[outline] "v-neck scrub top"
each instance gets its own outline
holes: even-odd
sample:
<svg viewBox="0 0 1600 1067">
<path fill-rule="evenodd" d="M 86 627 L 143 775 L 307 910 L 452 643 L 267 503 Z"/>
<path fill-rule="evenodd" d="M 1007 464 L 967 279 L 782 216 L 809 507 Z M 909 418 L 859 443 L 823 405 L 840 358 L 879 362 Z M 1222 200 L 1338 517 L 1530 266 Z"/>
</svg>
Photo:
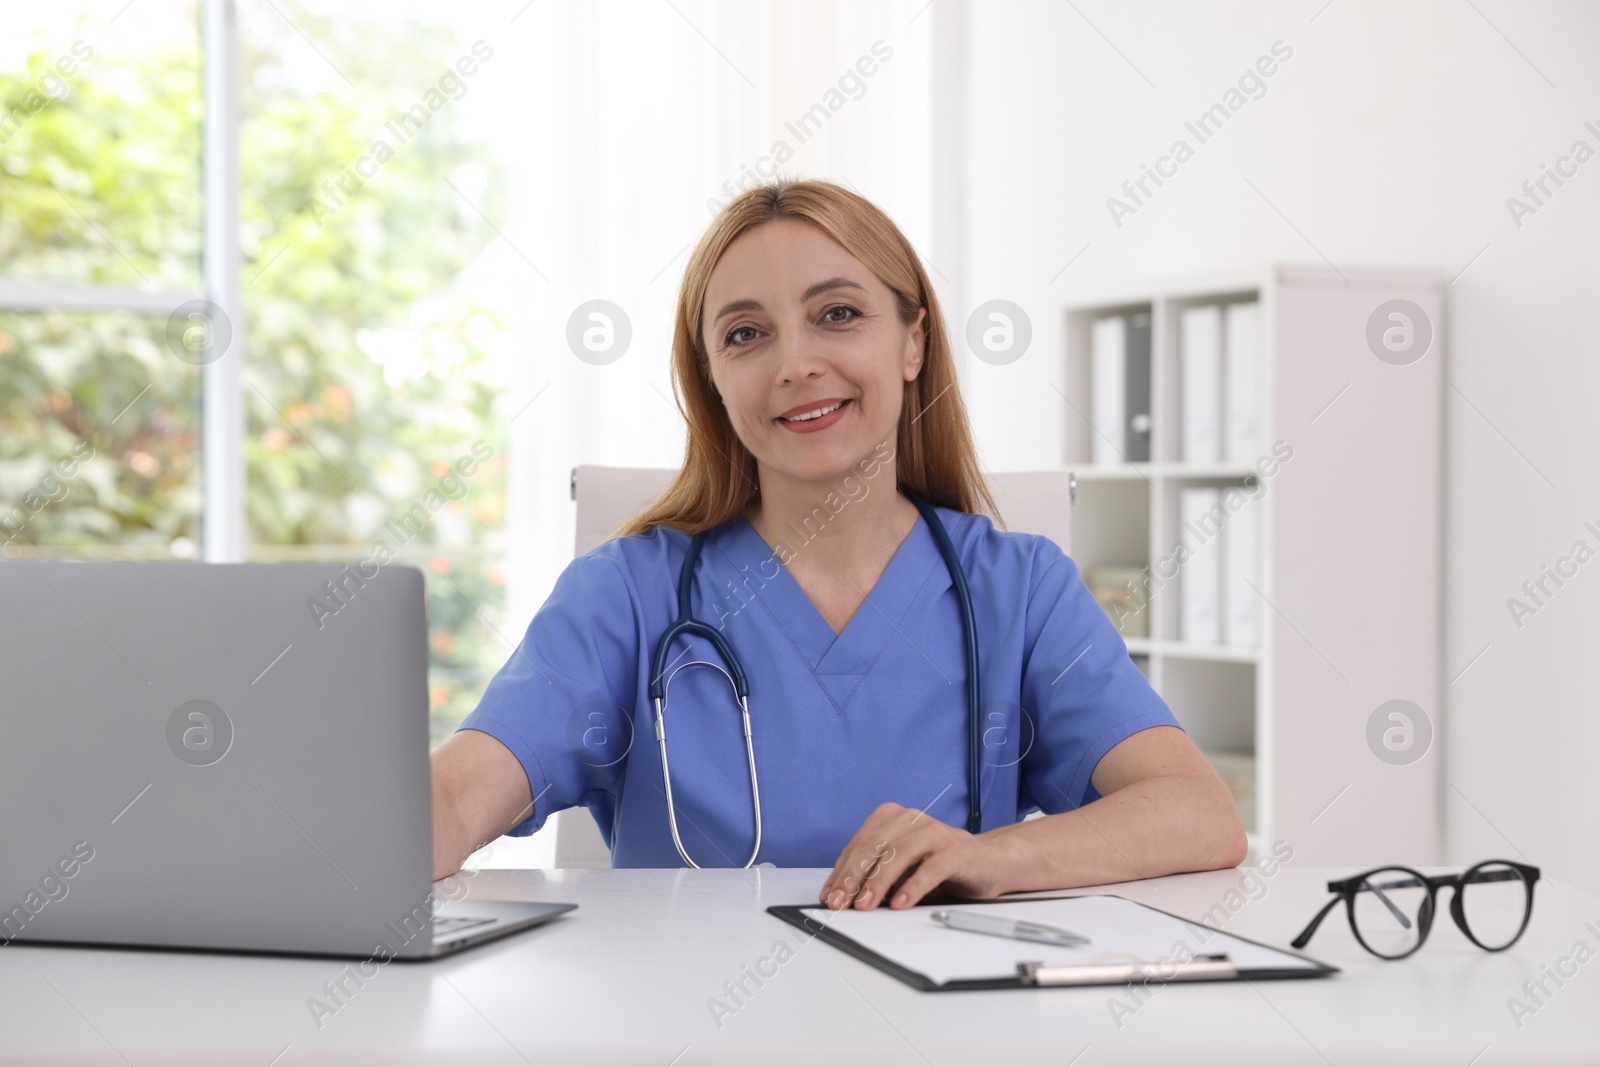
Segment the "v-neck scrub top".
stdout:
<svg viewBox="0 0 1600 1067">
<path fill-rule="evenodd" d="M 742 515 L 710 532 L 695 569 L 691 603 L 696 618 L 720 629 L 745 669 L 763 821 L 759 861 L 782 866 L 832 867 L 848 841 L 880 804 L 893 801 L 964 828 L 968 806 L 968 720 L 959 602 L 933 534 L 920 516 L 843 632 L 836 635 L 774 552 Z M 654 646 L 677 615 L 677 582 L 690 537 L 659 525 L 647 533 L 616 538 L 571 561 L 475 709 L 460 725 L 496 737 L 520 760 L 535 798 L 534 813 L 508 833 L 522 837 L 540 829 L 551 813 L 582 803 L 594 816 L 616 867 L 682 867 L 669 830 L 648 680 Z M 987 517 L 936 506 L 965 569 L 975 619 L 980 669 L 982 826 L 986 830 L 1015 822 L 1034 810 L 1066 812 L 1100 797 L 1089 777 L 1105 752 L 1136 731 L 1179 722 L 1131 660 L 1121 636 L 1081 581 L 1075 562 L 1047 537 L 997 530 Z M 728 678 L 698 661 L 721 664 L 708 640 L 680 637 L 668 651 L 666 731 L 677 820 L 684 847 L 700 866 L 741 866 L 754 842 L 754 820 L 741 720 Z M 793 530 L 784 559 L 806 552 L 802 532 Z"/>
</svg>

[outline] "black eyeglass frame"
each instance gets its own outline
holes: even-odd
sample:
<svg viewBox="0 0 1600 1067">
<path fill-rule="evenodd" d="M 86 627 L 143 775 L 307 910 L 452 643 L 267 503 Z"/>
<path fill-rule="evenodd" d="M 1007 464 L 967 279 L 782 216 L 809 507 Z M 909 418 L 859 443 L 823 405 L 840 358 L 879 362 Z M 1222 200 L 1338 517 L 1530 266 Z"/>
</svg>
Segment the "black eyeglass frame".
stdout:
<svg viewBox="0 0 1600 1067">
<path fill-rule="evenodd" d="M 1374 955 L 1387 960 L 1402 959 L 1417 951 L 1427 939 L 1436 910 L 1436 899 L 1439 889 L 1452 887 L 1450 913 L 1457 926 L 1471 942 L 1486 951 L 1495 952 L 1509 948 L 1519 940 L 1530 921 L 1533 908 L 1534 887 L 1540 876 L 1539 867 L 1502 859 L 1484 860 L 1461 873 L 1428 876 L 1409 867 L 1390 865 L 1373 868 L 1361 874 L 1327 882 L 1329 891 L 1336 894 L 1290 944 L 1297 949 L 1303 948 L 1332 909 L 1343 899 L 1352 932 L 1360 944 Z M 1415 945 L 1400 955 L 1387 955 L 1376 950 L 1363 939 L 1355 917 L 1356 895 L 1367 880 L 1374 875 L 1389 871 L 1405 873 L 1415 878 L 1418 885 L 1425 885 L 1429 894 L 1418 913 L 1418 922 L 1421 928 Z M 1475 937 L 1465 919 L 1462 888 L 1466 884 L 1508 880 L 1513 876 L 1504 872 L 1469 878 L 1482 867 L 1501 866 L 1512 868 L 1526 887 L 1525 909 L 1522 922 L 1517 931 L 1505 944 L 1493 947 L 1484 944 Z M 1408 926 L 1410 921 L 1381 892 L 1382 887 L 1372 886 L 1381 901 Z"/>
</svg>

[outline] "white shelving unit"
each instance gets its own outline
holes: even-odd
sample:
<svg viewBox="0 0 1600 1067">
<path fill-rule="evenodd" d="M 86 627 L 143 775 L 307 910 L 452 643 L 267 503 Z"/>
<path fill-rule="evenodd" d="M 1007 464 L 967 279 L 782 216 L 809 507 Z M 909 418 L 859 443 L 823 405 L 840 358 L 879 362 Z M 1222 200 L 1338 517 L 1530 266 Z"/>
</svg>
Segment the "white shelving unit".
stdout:
<svg viewBox="0 0 1600 1067">
<path fill-rule="evenodd" d="M 1253 813 L 1243 804 L 1253 861 L 1281 839 L 1294 847 L 1294 861 L 1307 864 L 1435 864 L 1439 848 L 1441 431 L 1444 283 L 1431 273 L 1390 270 L 1355 271 L 1280 266 L 1139 293 L 1112 293 L 1078 302 L 1066 309 L 1066 462 L 1078 479 L 1071 552 L 1084 574 L 1099 566 L 1150 567 L 1149 637 L 1125 637 L 1131 655 L 1203 751 L 1253 756 Z M 1283 441 L 1294 453 L 1263 479 L 1250 463 L 1187 463 L 1182 460 L 1180 315 L 1190 305 L 1259 302 L 1258 457 Z M 1177 493 L 1187 486 L 1250 487 L 1259 495 L 1228 520 L 1256 522 L 1257 643 L 1252 647 L 1205 645 L 1179 640 L 1178 578 L 1162 581 L 1158 565 L 1182 537 Z M 1093 463 L 1091 325 L 1105 315 L 1151 314 L 1151 462 Z M 1405 365 L 1379 358 L 1368 343 L 1369 322 L 1382 304 L 1395 298 L 1414 302 L 1430 320 L 1433 340 L 1423 356 Z M 1402 765 L 1379 757 L 1369 742 L 1369 722 L 1380 703 L 1411 700 L 1431 719 L 1431 744 L 1420 757 Z"/>
</svg>

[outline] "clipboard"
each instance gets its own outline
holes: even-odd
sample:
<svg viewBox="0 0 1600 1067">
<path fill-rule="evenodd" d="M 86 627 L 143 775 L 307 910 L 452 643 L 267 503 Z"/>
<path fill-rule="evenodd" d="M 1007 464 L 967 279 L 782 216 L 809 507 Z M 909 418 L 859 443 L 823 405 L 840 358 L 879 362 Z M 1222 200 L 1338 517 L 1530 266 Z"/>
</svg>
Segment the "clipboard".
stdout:
<svg viewBox="0 0 1600 1067">
<path fill-rule="evenodd" d="M 1013 900 L 942 902 L 939 907 L 986 912 L 1064 927 L 1089 937 L 1089 946 L 1073 949 L 944 928 L 928 918 L 935 906 L 927 901 L 905 910 L 832 911 L 821 905 L 771 905 L 767 910 L 772 915 L 915 988 L 927 992 L 1218 981 L 1317 978 L 1338 973 L 1340 969 L 1294 952 L 1232 934 L 1114 894 L 1080 894 Z"/>
</svg>

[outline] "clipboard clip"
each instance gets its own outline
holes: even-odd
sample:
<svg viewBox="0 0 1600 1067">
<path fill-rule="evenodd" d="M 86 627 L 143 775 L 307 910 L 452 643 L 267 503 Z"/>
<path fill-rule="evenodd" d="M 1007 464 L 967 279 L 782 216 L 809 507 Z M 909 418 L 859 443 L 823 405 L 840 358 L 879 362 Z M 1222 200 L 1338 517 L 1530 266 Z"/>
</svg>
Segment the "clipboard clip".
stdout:
<svg viewBox="0 0 1600 1067">
<path fill-rule="evenodd" d="M 1030 961 L 1017 963 L 1018 977 L 1023 985 L 1042 987 L 1080 985 L 1117 984 L 1150 981 L 1161 983 L 1176 981 L 1237 978 L 1239 971 L 1226 954 L 1195 956 L 1191 960 L 1162 959 L 1137 962 L 1077 962 L 1052 964 Z"/>
</svg>

